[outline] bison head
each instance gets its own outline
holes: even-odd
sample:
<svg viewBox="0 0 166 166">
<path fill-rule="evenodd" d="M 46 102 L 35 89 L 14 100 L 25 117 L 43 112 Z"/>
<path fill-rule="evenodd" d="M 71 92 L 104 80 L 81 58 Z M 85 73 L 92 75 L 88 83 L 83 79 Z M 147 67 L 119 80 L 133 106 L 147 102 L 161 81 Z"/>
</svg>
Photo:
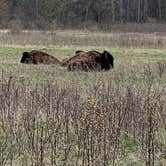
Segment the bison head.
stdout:
<svg viewBox="0 0 166 166">
<path fill-rule="evenodd" d="M 23 52 L 22 57 L 20 63 L 28 63 L 30 58 L 30 56 L 29 52 Z"/>
<path fill-rule="evenodd" d="M 112 53 L 111 55 L 108 51 L 104 51 L 101 55 L 101 69 L 104 70 L 109 70 L 109 69 L 114 67 L 114 59 L 112 55 Z"/>
</svg>

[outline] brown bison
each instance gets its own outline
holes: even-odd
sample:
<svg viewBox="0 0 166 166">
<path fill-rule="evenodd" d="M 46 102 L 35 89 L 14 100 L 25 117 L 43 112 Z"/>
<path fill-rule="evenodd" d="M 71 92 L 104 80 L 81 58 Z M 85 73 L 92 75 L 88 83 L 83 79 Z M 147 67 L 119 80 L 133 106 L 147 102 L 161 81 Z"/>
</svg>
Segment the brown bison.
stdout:
<svg viewBox="0 0 166 166">
<path fill-rule="evenodd" d="M 75 56 L 72 57 L 65 62 L 68 70 L 69 71 L 81 70 L 86 71 L 94 70 L 95 71 L 108 70 L 114 67 L 114 59 L 112 55 L 108 52 L 107 51 L 103 51 L 103 53 L 102 53 L 95 51 L 90 51 L 86 52 L 82 51 L 77 51 Z"/>
<path fill-rule="evenodd" d="M 35 50 L 30 51 L 32 52 L 23 52 L 23 53 L 20 63 L 33 64 L 61 64 L 61 63 L 58 59 L 53 56 L 47 54 L 47 53 L 41 51 Z"/>
</svg>

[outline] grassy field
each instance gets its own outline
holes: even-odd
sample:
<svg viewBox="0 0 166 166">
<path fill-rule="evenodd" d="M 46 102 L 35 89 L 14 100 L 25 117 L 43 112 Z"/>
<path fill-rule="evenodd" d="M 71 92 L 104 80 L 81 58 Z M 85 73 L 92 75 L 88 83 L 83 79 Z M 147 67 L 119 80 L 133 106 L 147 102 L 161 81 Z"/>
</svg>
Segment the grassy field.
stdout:
<svg viewBox="0 0 166 166">
<path fill-rule="evenodd" d="M 135 166 L 150 165 L 163 166 L 166 164 L 166 87 L 166 49 L 115 48 L 90 46 L 86 47 L 80 46 L 25 46 L 14 46 L 0 46 L 0 53 L 0 112 L 0 165 L 12 165 L 27 166 L 32 165 L 37 166 L 56 165 L 77 166 L 81 165 L 88 166 Z M 67 72 L 66 68 L 54 65 L 27 65 L 19 63 L 23 51 L 29 51 L 33 49 L 38 49 L 44 51 L 61 59 L 72 56 L 77 49 L 88 50 L 96 50 L 101 51 L 105 49 L 111 52 L 115 59 L 115 68 L 107 72 Z"/>
<path fill-rule="evenodd" d="M 32 65 L 28 65 L 20 64 L 20 61 L 22 54 L 23 51 L 30 51 L 34 49 L 36 49 L 44 51 L 51 55 L 55 56 L 56 57 L 61 60 L 64 58 L 72 56 L 75 54 L 75 51 L 81 49 L 86 51 L 91 50 L 97 50 L 102 52 L 103 50 L 107 50 L 111 52 L 114 56 L 115 58 L 115 68 L 113 72 L 118 72 L 118 70 L 123 70 L 127 72 L 125 73 L 129 75 L 132 74 L 136 75 L 139 73 L 132 73 L 126 70 L 134 70 L 135 67 L 139 67 L 141 72 L 146 64 L 151 64 L 149 65 L 155 64 L 157 68 L 157 63 L 163 62 L 164 63 L 166 59 L 166 50 L 164 49 L 130 49 L 124 48 L 94 47 L 79 47 L 69 46 L 71 47 L 66 46 L 62 47 L 56 46 L 55 47 L 51 46 L 46 47 L 38 46 L 34 47 L 30 46 L 25 47 L 21 46 L 1 46 L 0 49 L 0 69 L 8 73 L 12 72 L 12 75 L 17 76 L 22 76 L 29 77 L 29 79 L 37 77 L 36 76 L 36 74 L 41 74 L 41 78 L 43 79 L 47 79 L 47 77 L 52 76 L 52 80 L 56 80 L 58 78 L 56 78 L 51 74 L 56 73 L 56 77 L 65 77 L 61 75 L 63 71 L 65 75 L 71 74 L 72 76 L 72 72 L 67 74 L 66 69 L 59 66 L 51 65 L 37 65 L 39 66 Z M 50 74 L 46 72 L 49 70 Z M 87 74 L 83 72 L 83 76 L 84 74 L 86 75 Z M 76 74 L 75 72 L 74 75 Z"/>
</svg>

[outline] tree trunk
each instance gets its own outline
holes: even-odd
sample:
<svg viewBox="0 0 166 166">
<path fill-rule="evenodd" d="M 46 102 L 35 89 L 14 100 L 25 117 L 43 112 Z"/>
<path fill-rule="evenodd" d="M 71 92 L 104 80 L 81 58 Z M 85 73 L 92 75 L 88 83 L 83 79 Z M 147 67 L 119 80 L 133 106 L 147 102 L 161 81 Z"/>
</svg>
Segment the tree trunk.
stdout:
<svg viewBox="0 0 166 166">
<path fill-rule="evenodd" d="M 159 19 L 161 20 L 162 19 L 161 12 L 161 0 L 158 0 L 158 5 L 159 11 L 158 9 L 159 13 Z"/>
<path fill-rule="evenodd" d="M 114 24 L 115 20 L 115 9 L 114 0 L 111 1 L 111 7 L 112 17 L 112 21 Z"/>
<path fill-rule="evenodd" d="M 140 0 L 138 0 L 138 6 L 137 19 L 138 24 L 140 21 L 140 9 L 141 11 L 140 6 Z"/>
<path fill-rule="evenodd" d="M 123 23 L 123 0 L 120 0 L 120 22 Z"/>
</svg>

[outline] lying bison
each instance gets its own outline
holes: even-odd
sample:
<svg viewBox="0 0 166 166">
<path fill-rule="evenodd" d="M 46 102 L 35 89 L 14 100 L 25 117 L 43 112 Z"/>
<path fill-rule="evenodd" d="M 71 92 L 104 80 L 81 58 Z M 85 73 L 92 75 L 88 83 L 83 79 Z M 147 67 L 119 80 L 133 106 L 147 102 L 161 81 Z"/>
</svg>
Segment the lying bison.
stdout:
<svg viewBox="0 0 166 166">
<path fill-rule="evenodd" d="M 114 67 L 114 59 L 112 55 L 108 52 L 107 51 L 103 51 L 103 53 L 102 53 L 95 51 L 90 51 L 86 52 L 82 51 L 77 51 L 75 56 L 72 57 L 65 62 L 68 70 L 69 71 L 81 70 L 86 71 L 94 70 L 95 71 L 108 70 Z"/>
<path fill-rule="evenodd" d="M 20 63 L 33 64 L 61 64 L 61 63 L 58 59 L 53 56 L 47 54 L 47 53 L 41 51 L 35 50 L 30 51 L 32 52 L 23 52 L 23 53 Z"/>
</svg>

